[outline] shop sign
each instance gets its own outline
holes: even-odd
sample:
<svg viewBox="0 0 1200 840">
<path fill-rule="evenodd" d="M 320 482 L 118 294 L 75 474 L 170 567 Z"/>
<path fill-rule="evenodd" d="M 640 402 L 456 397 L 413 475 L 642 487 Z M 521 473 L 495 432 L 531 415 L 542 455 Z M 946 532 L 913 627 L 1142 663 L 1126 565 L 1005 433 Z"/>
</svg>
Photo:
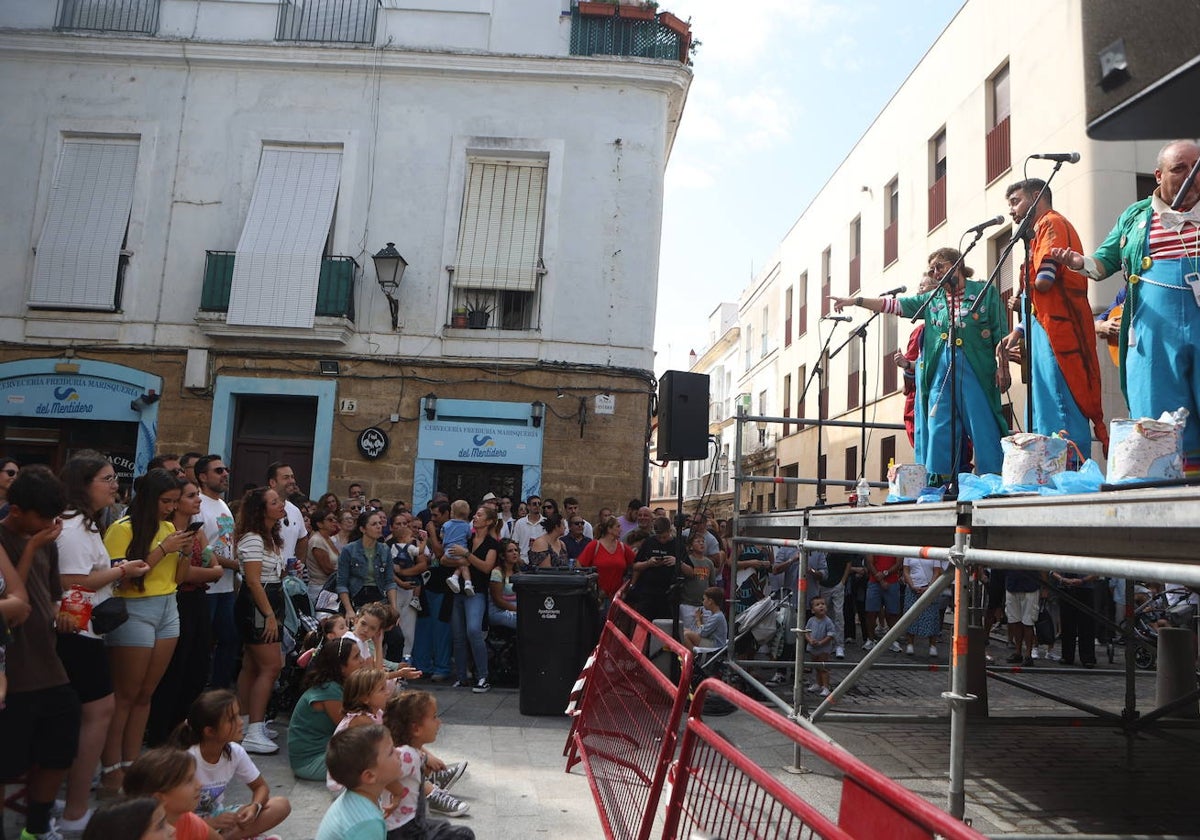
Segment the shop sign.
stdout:
<svg viewBox="0 0 1200 840">
<path fill-rule="evenodd" d="M 66 419 L 113 420 L 137 422 L 141 416 L 129 406 L 131 402 L 144 395 L 144 389 L 140 386 L 99 377 L 80 375 L 41 374 L 0 379 L 0 414 L 8 416 Z"/>
<path fill-rule="evenodd" d="M 420 431 L 418 457 L 439 460 L 469 461 L 516 464 L 540 464 L 542 444 L 542 429 L 519 426 L 507 426 L 491 423 L 447 422 L 437 420 L 422 422 Z"/>
</svg>

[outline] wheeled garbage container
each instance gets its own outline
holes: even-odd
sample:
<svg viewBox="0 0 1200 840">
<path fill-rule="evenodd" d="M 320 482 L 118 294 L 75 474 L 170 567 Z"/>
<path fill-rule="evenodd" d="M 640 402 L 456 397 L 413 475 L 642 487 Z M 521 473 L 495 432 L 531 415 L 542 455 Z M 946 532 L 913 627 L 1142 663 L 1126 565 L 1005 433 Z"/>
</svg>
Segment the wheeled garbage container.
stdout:
<svg viewBox="0 0 1200 840">
<path fill-rule="evenodd" d="M 594 574 L 578 570 L 567 571 L 540 570 L 514 576 L 512 580 L 517 599 L 517 634 L 519 673 L 519 712 L 525 715 L 561 715 L 565 713 L 573 685 L 596 642 L 598 626 L 598 600 Z"/>
</svg>

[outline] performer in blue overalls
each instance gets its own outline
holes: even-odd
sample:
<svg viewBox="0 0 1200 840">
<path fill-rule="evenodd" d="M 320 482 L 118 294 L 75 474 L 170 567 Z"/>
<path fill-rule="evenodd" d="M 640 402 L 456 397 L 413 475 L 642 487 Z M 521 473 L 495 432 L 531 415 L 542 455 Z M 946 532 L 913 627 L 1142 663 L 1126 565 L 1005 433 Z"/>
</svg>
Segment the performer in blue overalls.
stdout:
<svg viewBox="0 0 1200 840">
<path fill-rule="evenodd" d="M 1128 293 L 1120 330 L 1120 380 L 1132 417 L 1158 417 L 1162 412 L 1185 408 L 1190 413 L 1184 431 L 1184 471 L 1189 475 L 1200 474 L 1200 207 L 1200 179 L 1193 183 L 1176 211 L 1169 207 L 1200 155 L 1200 146 L 1188 139 L 1169 142 L 1159 153 L 1155 175 L 1158 187 L 1150 198 L 1134 203 L 1122 213 L 1111 233 L 1091 258 L 1069 249 L 1058 249 L 1050 254 L 1058 261 L 1099 281 L 1120 269 L 1126 276 Z"/>
</svg>

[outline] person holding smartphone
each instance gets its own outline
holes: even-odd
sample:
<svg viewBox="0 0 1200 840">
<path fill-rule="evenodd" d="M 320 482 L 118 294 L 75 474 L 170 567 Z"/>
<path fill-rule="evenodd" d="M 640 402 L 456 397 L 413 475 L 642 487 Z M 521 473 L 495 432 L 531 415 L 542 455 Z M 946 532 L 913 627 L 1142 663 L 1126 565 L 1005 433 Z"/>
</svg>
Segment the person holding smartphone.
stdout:
<svg viewBox="0 0 1200 840">
<path fill-rule="evenodd" d="M 147 725 L 147 742 L 152 747 L 164 744 L 177 725 L 185 720 L 192 702 L 203 692 L 209 676 L 208 667 L 197 667 L 196 663 L 208 663 L 211 655 L 213 635 L 206 594 L 208 586 L 221 580 L 223 569 L 206 549 L 210 537 L 203 531 L 203 520 L 192 521 L 200 514 L 202 497 L 199 486 L 190 479 L 180 479 L 180 499 L 171 521 L 177 530 L 193 535 L 190 546 L 181 563 L 182 578 L 178 585 L 175 596 L 180 625 L 179 637 L 168 668 L 152 696 L 150 714 Z"/>
<path fill-rule="evenodd" d="M 106 635 L 116 703 L 102 753 L 102 786 L 114 794 L 120 787 L 124 770 L 141 752 L 150 710 L 151 699 L 174 654 L 181 628 L 175 593 L 188 568 L 194 533 L 175 529 L 174 516 L 181 497 L 180 481 L 174 473 L 157 467 L 134 481 L 135 494 L 126 516 L 111 524 L 103 539 L 113 564 L 123 561 L 144 561 L 150 571 L 143 575 L 128 575 L 117 582 L 113 593 L 125 599 L 129 619 Z"/>
</svg>

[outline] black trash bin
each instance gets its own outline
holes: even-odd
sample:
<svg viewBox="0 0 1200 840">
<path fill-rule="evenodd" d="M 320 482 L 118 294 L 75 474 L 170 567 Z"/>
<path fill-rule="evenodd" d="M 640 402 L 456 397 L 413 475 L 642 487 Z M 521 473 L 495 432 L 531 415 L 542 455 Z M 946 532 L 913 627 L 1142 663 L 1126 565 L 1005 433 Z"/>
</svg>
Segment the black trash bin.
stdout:
<svg viewBox="0 0 1200 840">
<path fill-rule="evenodd" d="M 568 704 L 572 687 L 595 643 L 598 626 L 598 601 L 594 574 L 577 571 L 540 570 L 514 576 L 512 580 L 517 599 L 517 626 L 519 673 L 519 712 L 525 715 L 563 715 Z"/>
</svg>

